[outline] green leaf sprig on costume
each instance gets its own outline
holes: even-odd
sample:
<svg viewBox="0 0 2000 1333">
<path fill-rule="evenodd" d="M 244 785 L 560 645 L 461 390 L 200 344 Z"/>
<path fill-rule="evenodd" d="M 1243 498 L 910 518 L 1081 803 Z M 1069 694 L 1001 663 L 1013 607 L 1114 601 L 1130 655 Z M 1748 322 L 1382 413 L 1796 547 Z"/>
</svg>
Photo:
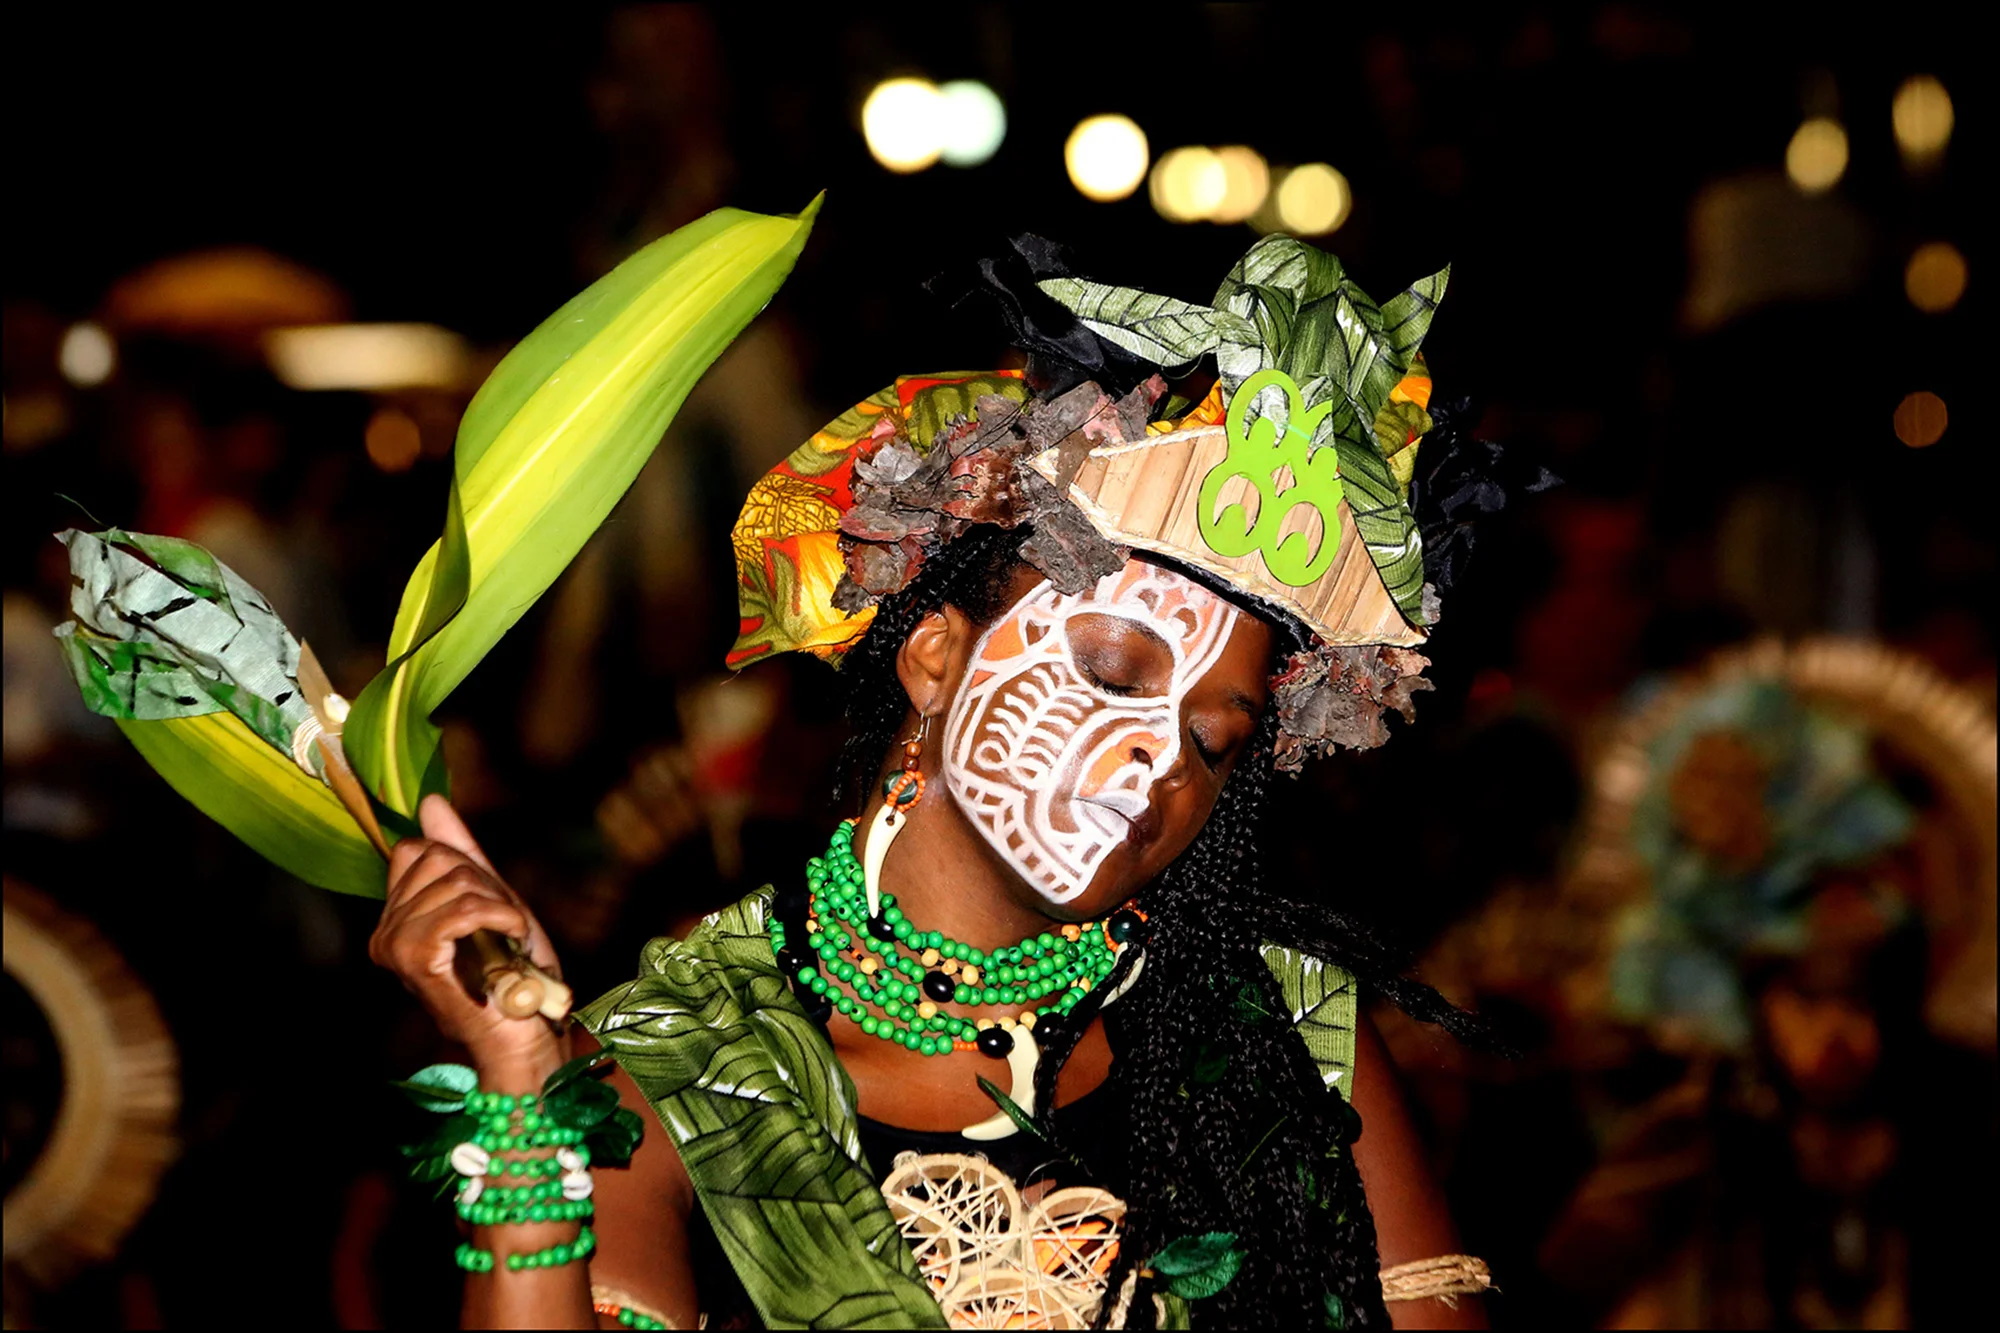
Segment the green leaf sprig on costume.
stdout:
<svg viewBox="0 0 2000 1333">
<path fill-rule="evenodd" d="M 795 219 L 721 209 L 647 246 L 556 312 L 504 358 L 465 412 L 454 451 L 454 476 L 443 535 L 419 563 L 405 591 L 389 644 L 389 663 L 356 700 L 344 738 L 349 758 L 373 794 L 391 810 L 411 816 L 422 795 L 443 789 L 439 732 L 430 714 L 566 568 L 631 484 L 696 380 L 777 291 L 803 246 L 820 203 L 817 199 Z"/>
<path fill-rule="evenodd" d="M 1313 429 L 1313 449 L 1336 444 L 1344 493 L 1356 527 L 1397 607 L 1414 624 L 1424 624 L 1422 540 L 1407 498 L 1412 458 L 1406 436 L 1393 448 L 1377 437 L 1378 421 L 1392 391 L 1412 366 L 1448 282 L 1449 268 L 1420 281 L 1379 307 L 1346 275 L 1337 258 L 1290 237 L 1271 236 L 1257 242 L 1221 283 L 1212 308 L 1132 289 L 1065 278 L 1043 280 L 1037 285 L 1103 338 L 1167 367 L 1179 367 L 1213 351 L 1225 395 L 1261 371 L 1279 369 L 1297 383 L 1304 411 L 1333 406 Z M 1275 416 L 1282 429 L 1286 408 L 1275 393 L 1266 393 L 1255 406 L 1259 414 Z"/>
<path fill-rule="evenodd" d="M 1146 1265 L 1166 1280 L 1165 1289 L 1184 1300 L 1202 1299 L 1215 1295 L 1225 1288 L 1241 1268 L 1244 1253 L 1234 1245 L 1238 1237 L 1233 1232 L 1215 1231 L 1174 1241 L 1147 1260 Z"/>
<path fill-rule="evenodd" d="M 1335 409 L 1314 429 L 1315 448 L 1332 441 L 1338 448 L 1347 500 L 1358 531 L 1398 608 L 1415 623 L 1422 623 L 1423 559 L 1418 524 L 1373 432 L 1377 415 L 1412 363 L 1448 283 L 1449 269 L 1428 277 L 1379 307 L 1347 277 L 1338 259 L 1292 238 L 1274 235 L 1256 243 L 1223 281 L 1216 296 L 1216 306 L 1249 320 L 1259 332 L 1256 343 L 1224 343 L 1216 353 L 1219 375 L 1227 393 L 1261 370 L 1275 366 L 1297 380 L 1307 410 L 1330 399 Z"/>
<path fill-rule="evenodd" d="M 538 1108 L 550 1124 L 581 1133 L 593 1164 L 616 1167 L 627 1163 L 643 1137 L 643 1123 L 636 1114 L 620 1106 L 616 1089 L 594 1076 L 608 1071 L 611 1055 L 602 1049 L 566 1063 L 544 1082 Z M 423 1111 L 446 1116 L 427 1136 L 401 1150 L 413 1161 L 411 1175 L 418 1180 L 446 1179 L 454 1173 L 447 1157 L 454 1147 L 473 1138 L 482 1118 L 467 1110 L 468 1101 L 477 1092 L 478 1073 L 467 1066 L 440 1063 L 419 1071 L 408 1080 L 391 1083 Z"/>
<path fill-rule="evenodd" d="M 1087 328 L 1113 343 L 1166 369 L 1186 366 L 1230 341 L 1241 345 L 1256 340 L 1257 329 L 1236 313 L 1201 306 L 1151 293 L 1065 277 L 1042 280 L 1035 285 L 1072 311 Z"/>
</svg>

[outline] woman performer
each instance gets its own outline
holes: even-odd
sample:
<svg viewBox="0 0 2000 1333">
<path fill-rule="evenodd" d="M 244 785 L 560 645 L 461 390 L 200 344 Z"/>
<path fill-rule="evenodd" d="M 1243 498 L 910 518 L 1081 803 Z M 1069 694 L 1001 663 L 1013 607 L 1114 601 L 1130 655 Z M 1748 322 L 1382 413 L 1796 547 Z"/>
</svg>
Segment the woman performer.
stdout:
<svg viewBox="0 0 2000 1333">
<path fill-rule="evenodd" d="M 1478 1326 L 1484 1265 L 1460 1255 L 1379 1043 L 1356 1009 L 1357 983 L 1461 1035 L 1474 1029 L 1363 929 L 1260 873 L 1261 823 L 1274 773 L 1338 746 L 1380 744 L 1385 706 L 1409 714 L 1450 525 L 1436 525 L 1426 582 L 1415 449 L 1453 453 L 1417 350 L 1443 274 L 1376 308 L 1326 254 L 1270 237 L 1236 266 L 1212 310 L 1076 280 L 1031 237 L 964 285 L 999 300 L 1028 369 L 905 378 L 829 424 L 754 489 L 735 534 L 745 618 L 732 666 L 795 647 L 841 661 L 853 731 L 842 758 L 853 811 L 796 882 L 764 890 L 645 951 L 639 976 L 579 1014 L 584 1032 L 507 1019 L 471 1001 L 453 974 L 454 943 L 479 927 L 513 935 L 544 970 L 558 967 L 546 935 L 441 798 L 422 807 L 424 835 L 395 846 L 387 907 L 371 947 L 469 1052 L 479 1079 L 468 1106 L 498 1134 L 457 1148 L 468 1326 L 1088 1327 Z M 609 1084 L 650 1129 L 625 1169 L 592 1175 L 574 1139 L 537 1131 L 551 1073 L 593 1049 L 608 1054 Z M 1214 351 L 1220 375 L 1198 405 L 1167 399 L 1163 374 Z"/>
</svg>

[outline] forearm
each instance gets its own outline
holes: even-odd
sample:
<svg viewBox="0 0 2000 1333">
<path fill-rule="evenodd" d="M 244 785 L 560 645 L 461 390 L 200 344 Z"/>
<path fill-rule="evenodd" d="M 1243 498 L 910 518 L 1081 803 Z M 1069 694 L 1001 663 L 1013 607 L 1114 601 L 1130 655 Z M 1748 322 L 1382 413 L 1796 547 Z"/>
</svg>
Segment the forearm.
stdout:
<svg viewBox="0 0 2000 1333">
<path fill-rule="evenodd" d="M 469 1245 L 490 1257 L 490 1271 L 466 1273 L 461 1324 L 467 1328 L 595 1328 L 598 1322 L 591 1303 L 588 1261 L 575 1253 L 586 1227 L 581 1219 L 557 1220 L 537 1215 L 565 1211 L 556 1146 L 530 1146 L 521 1150 L 494 1152 L 472 1209 L 481 1220 L 471 1224 Z M 544 1059 L 480 1068 L 480 1090 L 516 1097 L 537 1097 L 547 1076 L 560 1064 L 561 1052 Z M 507 1221 L 518 1209 L 527 1214 L 526 1222 Z M 524 1128 L 528 1112 L 515 1117 L 513 1128 Z"/>
</svg>

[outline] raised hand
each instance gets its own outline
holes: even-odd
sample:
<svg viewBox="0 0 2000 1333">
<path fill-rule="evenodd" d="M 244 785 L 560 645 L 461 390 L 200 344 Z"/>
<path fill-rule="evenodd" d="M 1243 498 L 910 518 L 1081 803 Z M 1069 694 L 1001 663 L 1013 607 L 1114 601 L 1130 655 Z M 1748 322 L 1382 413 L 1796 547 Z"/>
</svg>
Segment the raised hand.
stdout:
<svg viewBox="0 0 2000 1333">
<path fill-rule="evenodd" d="M 490 1004 L 470 998 L 453 968 L 458 941 L 480 928 L 495 931 L 519 941 L 532 961 L 546 972 L 559 977 L 559 965 L 546 934 L 518 895 L 501 879 L 454 809 L 440 796 L 429 796 L 418 809 L 424 837 L 404 839 L 391 850 L 387 903 L 370 943 L 370 958 L 395 974 L 429 1011 L 445 1035 L 464 1044 L 482 1072 L 507 1071 L 525 1076 L 560 1064 L 562 1043 L 554 1028 L 540 1018 L 510 1019 Z"/>
</svg>

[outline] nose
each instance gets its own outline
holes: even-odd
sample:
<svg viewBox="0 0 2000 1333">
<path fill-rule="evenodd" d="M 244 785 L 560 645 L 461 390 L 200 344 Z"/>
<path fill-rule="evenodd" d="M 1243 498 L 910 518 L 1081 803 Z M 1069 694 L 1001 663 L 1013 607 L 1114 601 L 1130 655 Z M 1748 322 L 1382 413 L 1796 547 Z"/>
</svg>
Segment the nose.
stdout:
<svg viewBox="0 0 2000 1333">
<path fill-rule="evenodd" d="M 1129 760 L 1151 768 L 1155 766 L 1157 757 L 1165 753 L 1169 746 L 1167 739 L 1147 729 L 1134 734 L 1126 748 L 1126 755 Z"/>
<path fill-rule="evenodd" d="M 1105 789 L 1134 763 L 1142 765 L 1148 770 L 1156 770 L 1159 758 L 1167 753 L 1168 741 L 1152 728 L 1138 728 L 1099 751 L 1079 784 L 1078 795 L 1088 797 Z"/>
</svg>

